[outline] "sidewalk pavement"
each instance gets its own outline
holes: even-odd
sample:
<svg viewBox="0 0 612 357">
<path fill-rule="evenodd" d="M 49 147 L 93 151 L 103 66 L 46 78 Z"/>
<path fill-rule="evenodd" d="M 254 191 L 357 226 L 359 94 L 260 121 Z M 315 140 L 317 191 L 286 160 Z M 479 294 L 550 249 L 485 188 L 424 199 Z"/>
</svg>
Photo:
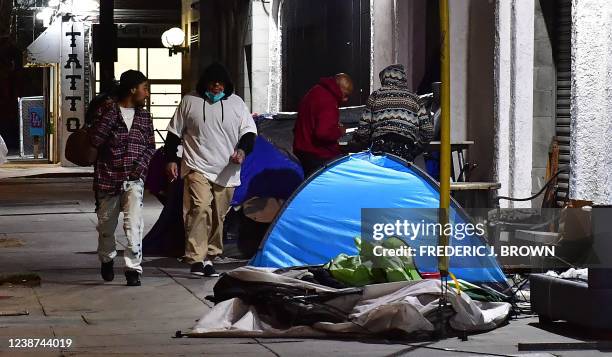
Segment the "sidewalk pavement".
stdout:
<svg viewBox="0 0 612 357">
<path fill-rule="evenodd" d="M 48 176 L 52 177 L 71 176 L 89 176 L 93 175 L 93 167 L 63 167 L 58 164 L 21 164 L 17 162 L 11 162 L 0 165 L 0 179 L 14 178 L 30 176 Z"/>
<path fill-rule="evenodd" d="M 308 339 L 214 338 L 201 339 L 173 338 L 176 330 L 188 330 L 212 305 L 204 297 L 211 295 L 216 279 L 202 279 L 191 277 L 187 268 L 174 259 L 147 257 L 144 264 L 143 287 L 126 287 L 121 268 L 124 262 L 117 258 L 115 282 L 104 283 L 99 276 L 99 264 L 95 254 L 96 244 L 95 218 L 90 178 L 19 178 L 0 181 L 0 273 L 34 272 L 41 277 L 41 286 L 0 285 L 0 355 L 97 356 L 161 355 L 260 356 L 445 356 L 486 354 L 499 355 L 519 355 L 516 342 L 571 342 L 580 338 L 559 335 L 565 330 L 546 331 L 538 325 L 534 317 L 522 318 L 496 330 L 471 336 L 465 343 L 456 338 L 409 345 L 383 341 L 317 340 Z M 73 342 L 70 348 L 15 349 L 9 347 L 9 338 L 71 338 Z M 152 196 L 145 196 L 145 222 L 147 232 L 157 218 L 162 207 Z M 598 352 L 554 352 L 566 356 L 598 355 Z M 117 233 L 121 244 L 126 244 L 119 224 Z M 551 356 L 545 352 L 532 356 Z M 18 314 L 27 310 L 27 316 Z M 224 266 L 221 271 L 231 268 Z"/>
</svg>

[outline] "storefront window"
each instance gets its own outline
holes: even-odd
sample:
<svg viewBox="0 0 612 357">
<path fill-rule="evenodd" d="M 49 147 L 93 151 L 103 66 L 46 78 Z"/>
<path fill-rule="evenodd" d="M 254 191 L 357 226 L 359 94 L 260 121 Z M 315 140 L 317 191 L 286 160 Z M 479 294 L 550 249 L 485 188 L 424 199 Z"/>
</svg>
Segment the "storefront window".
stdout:
<svg viewBox="0 0 612 357">
<path fill-rule="evenodd" d="M 118 48 L 118 61 L 114 64 L 115 76 L 118 78 L 120 74 L 126 71 L 131 69 L 135 69 L 143 71 L 138 65 L 138 49 L 134 48 Z"/>
<path fill-rule="evenodd" d="M 168 49 L 164 48 L 148 48 L 148 77 L 151 79 L 162 79 L 181 78 L 181 56 L 177 55 L 172 56 L 168 56 Z"/>
<path fill-rule="evenodd" d="M 155 134 L 156 145 L 159 147 L 163 145 L 162 135 L 165 139 L 167 125 L 181 99 L 181 56 L 168 56 L 168 50 L 164 48 L 118 48 L 118 60 L 115 64 L 115 75 L 117 79 L 125 71 L 130 69 L 142 71 L 149 79 L 151 96 L 147 104 L 147 108 L 152 115 L 154 126 L 159 132 Z M 100 91 L 99 65 L 100 64 L 96 63 L 96 94 Z"/>
</svg>

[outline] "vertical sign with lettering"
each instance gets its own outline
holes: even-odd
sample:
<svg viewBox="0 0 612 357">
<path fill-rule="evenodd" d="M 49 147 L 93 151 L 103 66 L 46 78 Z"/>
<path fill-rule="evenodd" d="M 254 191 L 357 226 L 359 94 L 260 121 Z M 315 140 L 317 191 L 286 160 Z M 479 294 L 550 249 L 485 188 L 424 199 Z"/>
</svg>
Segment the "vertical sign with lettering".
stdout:
<svg viewBox="0 0 612 357">
<path fill-rule="evenodd" d="M 67 21 L 62 24 L 62 29 L 61 33 L 62 41 L 62 46 L 60 67 L 61 79 L 61 119 L 58 124 L 58 128 L 61 158 L 62 165 L 69 166 L 73 166 L 73 164 L 66 160 L 64 151 L 67 138 L 72 132 L 76 131 L 82 127 L 84 123 L 84 71 L 85 67 L 84 46 L 84 27 L 82 22 Z"/>
</svg>

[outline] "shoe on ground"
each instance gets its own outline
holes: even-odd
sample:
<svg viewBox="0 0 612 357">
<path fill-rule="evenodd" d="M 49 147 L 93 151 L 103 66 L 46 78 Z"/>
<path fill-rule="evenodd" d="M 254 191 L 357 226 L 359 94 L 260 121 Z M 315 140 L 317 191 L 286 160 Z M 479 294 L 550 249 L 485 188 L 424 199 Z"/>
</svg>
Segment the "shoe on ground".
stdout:
<svg viewBox="0 0 612 357">
<path fill-rule="evenodd" d="M 205 265 L 205 263 L 199 262 L 191 264 L 191 274 L 198 276 L 209 277 L 217 277 L 220 275 L 216 271 L 213 265 L 210 261 L 207 261 Z"/>
<path fill-rule="evenodd" d="M 134 270 L 127 270 L 125 273 L 126 280 L 127 282 L 127 286 L 141 286 L 140 275 L 141 274 Z"/>
<path fill-rule="evenodd" d="M 112 260 L 110 261 L 105 263 L 101 263 L 101 275 L 104 280 L 108 282 L 113 281 L 114 279 L 114 261 Z"/>
</svg>

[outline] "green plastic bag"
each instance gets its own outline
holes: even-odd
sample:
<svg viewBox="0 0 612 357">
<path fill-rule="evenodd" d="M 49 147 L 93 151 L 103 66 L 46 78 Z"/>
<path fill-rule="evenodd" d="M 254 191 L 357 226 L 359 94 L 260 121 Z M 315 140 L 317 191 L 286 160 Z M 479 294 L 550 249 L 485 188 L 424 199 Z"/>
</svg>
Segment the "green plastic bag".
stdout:
<svg viewBox="0 0 612 357">
<path fill-rule="evenodd" d="M 390 256 L 380 257 L 374 256 L 375 262 L 375 266 L 383 269 L 385 273 L 387 282 L 405 281 L 422 280 L 414 264 L 413 258 L 409 256 Z M 408 245 L 400 239 L 393 237 L 391 237 L 383 241 L 382 246 L 387 249 L 396 249 Z"/>
<path fill-rule="evenodd" d="M 325 268 L 329 270 L 332 276 L 339 281 L 351 286 L 363 286 L 369 284 L 372 280 L 372 274 L 370 269 L 361 263 L 360 256 L 349 256 L 345 254 L 341 254 L 325 265 Z"/>
<path fill-rule="evenodd" d="M 400 281 L 420 280 L 421 278 L 414 264 L 412 257 L 403 257 L 405 256 L 391 257 L 387 256 L 383 257 L 375 256 L 373 252 L 375 245 L 356 237 L 355 242 L 360 254 L 352 257 L 345 254 L 341 254 L 329 262 L 324 266 L 335 279 L 347 285 L 354 286 L 362 286 L 370 284 Z M 385 240 L 382 244 L 383 248 L 395 249 L 406 245 L 406 243 L 397 238 L 392 237 Z"/>
</svg>

